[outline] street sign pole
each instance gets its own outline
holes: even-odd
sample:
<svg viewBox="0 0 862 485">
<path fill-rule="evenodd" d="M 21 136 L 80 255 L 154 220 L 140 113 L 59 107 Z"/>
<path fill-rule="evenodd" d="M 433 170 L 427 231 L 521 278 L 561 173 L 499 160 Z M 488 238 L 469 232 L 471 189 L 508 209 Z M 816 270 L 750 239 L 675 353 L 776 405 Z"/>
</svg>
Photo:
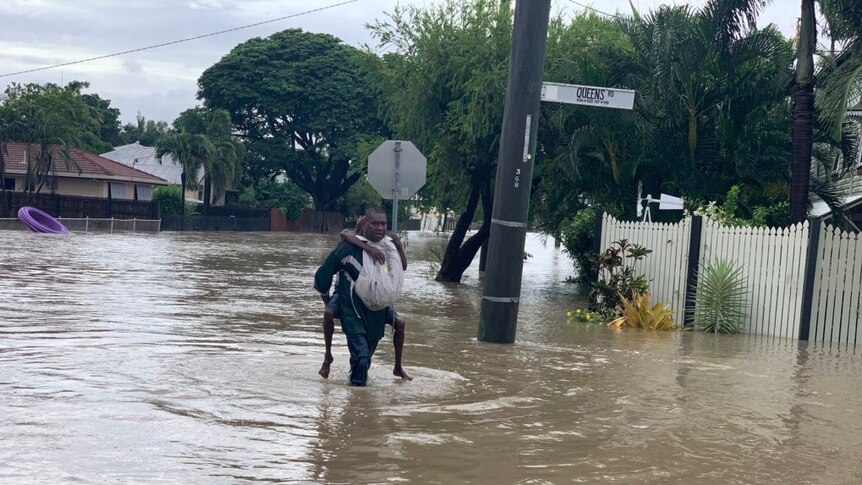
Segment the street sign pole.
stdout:
<svg viewBox="0 0 862 485">
<path fill-rule="evenodd" d="M 523 260 L 537 131 L 551 0 L 532 0 L 528 2 L 517 1 L 504 112 L 499 148 L 498 164 L 489 241 L 484 293 L 481 306 L 478 341 L 498 343 L 514 343 L 517 321 L 523 266 Z"/>
<path fill-rule="evenodd" d="M 400 158 L 402 150 L 401 145 L 401 141 L 396 141 L 394 149 L 395 155 L 394 157 L 395 161 L 395 167 L 393 181 L 393 195 L 392 218 L 392 231 L 396 234 L 398 234 L 398 197 L 400 189 Z"/>
</svg>

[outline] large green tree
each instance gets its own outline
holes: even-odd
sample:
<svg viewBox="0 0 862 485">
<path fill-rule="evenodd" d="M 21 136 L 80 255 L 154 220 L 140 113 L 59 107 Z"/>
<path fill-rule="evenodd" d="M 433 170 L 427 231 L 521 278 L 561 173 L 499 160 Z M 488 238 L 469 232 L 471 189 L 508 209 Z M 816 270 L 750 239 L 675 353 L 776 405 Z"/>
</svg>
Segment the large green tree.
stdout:
<svg viewBox="0 0 862 485">
<path fill-rule="evenodd" d="M 330 35 L 310 33 L 293 28 L 265 38 L 255 38 L 239 45 L 217 63 L 206 70 L 199 80 L 199 96 L 209 108 L 222 108 L 229 112 L 237 135 L 244 140 L 252 154 L 251 160 L 262 165 L 260 172 L 276 169 L 283 172 L 296 184 L 311 196 L 316 210 L 324 211 L 361 178 L 364 166 L 359 157 L 361 144 L 386 134 L 378 115 L 376 92 L 370 85 L 362 61 L 363 53 Z"/>
<path fill-rule="evenodd" d="M 377 74 L 384 97 L 387 120 L 398 137 L 413 140 L 428 158 L 428 183 L 420 194 L 425 203 L 441 210 L 451 209 L 460 213 L 436 277 L 437 281 L 458 282 L 489 235 L 492 210 L 493 190 L 504 104 L 512 25 L 512 12 L 508 1 L 482 0 L 467 2 L 449 0 L 426 9 L 410 6 L 396 9 L 387 20 L 379 21 L 370 27 L 373 35 L 389 53 L 379 65 Z M 477 232 L 468 238 L 467 233 L 477 214 L 481 202 L 482 223 Z"/>
</svg>

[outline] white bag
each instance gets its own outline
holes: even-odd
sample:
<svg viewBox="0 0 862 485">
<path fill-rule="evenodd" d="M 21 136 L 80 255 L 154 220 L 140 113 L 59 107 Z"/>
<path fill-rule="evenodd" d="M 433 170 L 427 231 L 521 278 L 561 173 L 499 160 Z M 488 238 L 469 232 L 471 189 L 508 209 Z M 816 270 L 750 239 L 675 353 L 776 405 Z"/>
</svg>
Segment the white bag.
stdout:
<svg viewBox="0 0 862 485">
<path fill-rule="evenodd" d="M 399 253 L 391 239 L 388 235 L 376 243 L 363 238 L 368 244 L 382 251 L 385 256 L 385 264 L 377 263 L 366 251 L 363 257 L 363 262 L 361 271 L 354 285 L 354 290 L 368 308 L 373 311 L 378 311 L 394 305 L 401 292 L 403 281 L 403 268 Z"/>
</svg>

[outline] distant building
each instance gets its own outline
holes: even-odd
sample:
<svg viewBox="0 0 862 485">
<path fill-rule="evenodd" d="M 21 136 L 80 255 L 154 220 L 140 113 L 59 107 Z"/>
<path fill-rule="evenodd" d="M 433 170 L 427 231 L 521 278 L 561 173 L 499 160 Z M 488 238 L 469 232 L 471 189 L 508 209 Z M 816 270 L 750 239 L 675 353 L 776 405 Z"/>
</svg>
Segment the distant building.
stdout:
<svg viewBox="0 0 862 485">
<path fill-rule="evenodd" d="M 182 167 L 174 161 L 170 154 L 164 155 L 160 160 L 156 155 L 156 147 L 149 147 L 135 143 L 116 147 L 113 151 L 101 154 L 101 156 L 164 179 L 174 185 L 181 186 L 181 177 Z M 203 203 L 203 196 L 204 172 L 202 168 L 193 176 L 187 176 L 187 187 L 185 198 L 189 202 Z M 217 190 L 213 187 L 211 198 L 211 206 L 221 206 L 225 204 L 226 190 Z"/>
<path fill-rule="evenodd" d="M 155 187 L 169 185 L 168 181 L 162 178 L 97 155 L 75 148 L 70 151 L 71 159 L 64 156 L 59 145 L 52 148 L 52 168 L 40 192 L 63 195 L 131 200 L 150 201 Z M 40 149 L 40 145 L 29 145 L 25 143 L 10 142 L 5 145 L 6 150 L 4 154 L 5 166 L 3 184 L 8 191 L 26 192 L 28 165 L 33 168 Z"/>
</svg>

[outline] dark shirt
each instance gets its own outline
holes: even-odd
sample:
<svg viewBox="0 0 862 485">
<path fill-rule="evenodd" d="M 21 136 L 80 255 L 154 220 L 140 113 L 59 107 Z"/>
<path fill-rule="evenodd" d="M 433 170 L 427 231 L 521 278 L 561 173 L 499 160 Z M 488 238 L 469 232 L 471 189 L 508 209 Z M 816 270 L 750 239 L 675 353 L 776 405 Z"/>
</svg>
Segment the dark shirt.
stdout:
<svg viewBox="0 0 862 485">
<path fill-rule="evenodd" d="M 353 282 L 357 279 L 362 268 L 364 253 L 361 249 L 342 241 L 329 255 L 315 274 L 314 287 L 318 292 L 325 295 L 329 294 L 334 275 L 339 274 L 336 292 L 340 299 L 342 310 L 340 319 L 343 332 L 365 334 L 369 340 L 375 342 L 380 340 L 384 333 L 386 310 L 374 311 L 369 310 L 353 290 Z"/>
</svg>

